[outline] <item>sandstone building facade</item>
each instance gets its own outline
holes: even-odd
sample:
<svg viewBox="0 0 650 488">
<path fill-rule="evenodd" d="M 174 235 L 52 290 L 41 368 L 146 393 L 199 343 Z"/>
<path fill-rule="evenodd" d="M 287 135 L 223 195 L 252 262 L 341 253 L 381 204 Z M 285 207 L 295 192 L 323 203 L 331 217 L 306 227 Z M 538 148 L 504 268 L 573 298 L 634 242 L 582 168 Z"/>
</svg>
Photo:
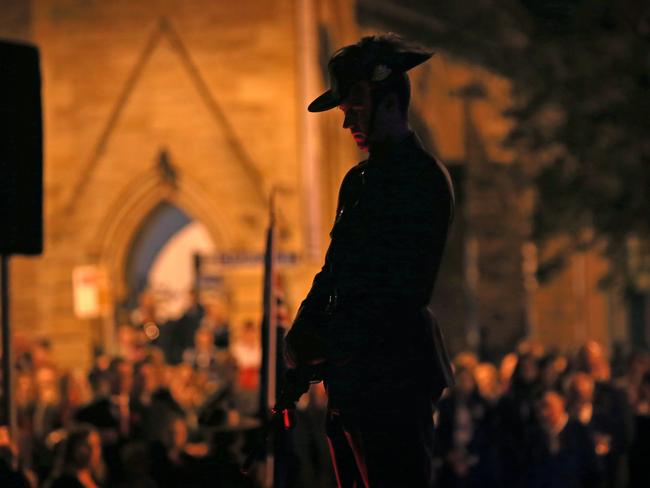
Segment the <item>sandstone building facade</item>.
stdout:
<svg viewBox="0 0 650 488">
<path fill-rule="evenodd" d="M 137 272 L 148 268 L 133 250 L 147 239 L 146 229 L 163 210 L 182 215 L 185 223 L 199 223 L 212 252 L 220 256 L 258 256 L 263 252 L 271 192 L 276 191 L 280 252 L 297 257 L 281 268 L 287 301 L 292 312 L 307 290 L 324 254 L 341 177 L 362 157 L 342 130 L 340 113 L 306 114 L 306 103 L 324 88 L 323 62 L 331 51 L 374 29 L 357 21 L 354 2 L 347 0 L 160 0 L 89 2 L 74 0 L 8 1 L 0 25 L 0 37 L 34 42 L 41 50 L 43 84 L 45 146 L 45 254 L 37 258 L 13 258 L 12 321 L 18 334 L 51 339 L 56 358 L 69 367 L 90 362 L 93 346 L 113 347 L 115 329 L 138 290 Z M 528 333 L 548 344 L 572 347 L 591 337 L 606 342 L 625 337 L 614 301 L 594 288 L 602 264 L 593 256 L 578 256 L 574 266 L 553 284 L 539 289 L 531 278 L 535 254 L 527 244 L 529 198 L 508 169 L 511 158 L 498 144 L 509 127 L 500 114 L 507 103 L 508 83 L 472 65 L 439 53 L 431 62 L 413 71 L 413 123 L 428 147 L 450 166 L 459 188 L 458 216 L 438 290 L 437 307 L 453 350 L 482 345 L 489 351 L 502 352 Z M 245 259 L 238 265 L 224 265 L 218 270 L 220 295 L 235 330 L 245 320 L 260 320 L 262 267 Z M 84 316 L 75 311 L 75 270 L 91 270 L 101 295 L 97 312 Z M 476 98 L 465 89 L 479 81 L 488 91 Z"/>
</svg>

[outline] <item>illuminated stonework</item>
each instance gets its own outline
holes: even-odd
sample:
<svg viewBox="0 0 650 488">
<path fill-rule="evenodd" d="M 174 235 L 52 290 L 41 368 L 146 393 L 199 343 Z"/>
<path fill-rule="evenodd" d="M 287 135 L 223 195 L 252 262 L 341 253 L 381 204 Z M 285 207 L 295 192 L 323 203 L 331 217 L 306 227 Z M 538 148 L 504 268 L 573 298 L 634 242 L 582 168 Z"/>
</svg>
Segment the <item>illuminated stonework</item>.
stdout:
<svg viewBox="0 0 650 488">
<path fill-rule="evenodd" d="M 354 24 L 354 1 L 242 0 L 234 3 L 205 0 L 78 2 L 51 0 L 40 2 L 11 2 L 0 23 L 0 36 L 30 40 L 41 48 L 44 97 L 46 251 L 43 257 L 13 259 L 13 323 L 19 334 L 50 337 L 56 358 L 65 366 L 88 364 L 93 343 L 111 347 L 115 325 L 115 307 L 128 297 L 126 263 L 138 231 L 161 202 L 173 205 L 204 226 L 219 253 L 262 253 L 271 188 L 278 189 L 280 250 L 302 256 L 298 264 L 283 268 L 286 297 L 292 312 L 306 292 L 323 255 L 334 212 L 339 184 L 346 171 L 362 158 L 342 126 L 338 111 L 306 117 L 305 100 L 321 92 L 324 81 L 317 62 L 311 62 L 304 50 L 331 52 L 367 33 Z M 501 115 L 508 98 L 507 82 L 439 52 L 429 63 L 413 70 L 413 113 L 424 142 L 447 163 L 461 170 L 466 202 L 458 210 L 465 220 L 465 233 L 455 241 L 459 247 L 475 241 L 478 276 L 475 289 L 468 288 L 465 246 L 452 266 L 441 274 L 438 290 L 450 309 L 440 312 L 454 348 L 466 347 L 467 324 L 476 323 L 494 334 L 490 340 L 507 346 L 519 337 L 527 305 L 534 304 L 539 337 L 548 343 L 576 344 L 583 337 L 564 333 L 575 314 L 547 313 L 573 288 L 564 282 L 536 293 L 537 300 L 526 301 L 521 251 L 526 230 L 525 200 L 506 168 L 511 157 L 499 144 L 509 125 Z M 234 328 L 247 319 L 259 320 L 261 304 L 261 267 L 240 267 L 223 274 Z M 106 275 L 106 314 L 92 319 L 75 317 L 72 288 L 73 270 L 82 265 L 94 265 Z M 602 295 L 590 295 L 584 299 L 591 311 L 588 333 L 606 341 L 608 336 Z M 487 97 L 469 100 L 458 91 L 475 80 L 487 86 Z M 592 290 L 597 279 L 590 274 L 583 283 Z M 473 293 L 474 304 L 468 308 L 465 293 Z M 493 175 L 495 184 L 487 187 L 481 183 Z M 317 205 L 304 204 L 318 194 Z M 508 240 L 497 234 L 510 231 Z"/>
</svg>

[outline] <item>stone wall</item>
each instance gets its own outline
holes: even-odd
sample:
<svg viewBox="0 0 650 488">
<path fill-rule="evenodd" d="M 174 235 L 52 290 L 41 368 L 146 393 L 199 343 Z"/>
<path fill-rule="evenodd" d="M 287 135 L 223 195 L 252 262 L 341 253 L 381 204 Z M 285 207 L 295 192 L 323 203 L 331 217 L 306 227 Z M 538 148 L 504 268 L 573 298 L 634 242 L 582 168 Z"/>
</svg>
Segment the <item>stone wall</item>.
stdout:
<svg viewBox="0 0 650 488">
<path fill-rule="evenodd" d="M 75 318 L 72 304 L 72 271 L 77 265 L 97 264 L 109 273 L 109 303 L 116 303 L 124 297 L 124 262 L 139 226 L 160 201 L 169 201 L 205 224 L 221 252 L 262 252 L 268 212 L 268 194 L 274 185 L 289 189 L 281 203 L 282 248 L 299 254 L 303 237 L 299 226 L 300 168 L 296 155 L 296 48 L 294 3 L 289 0 L 226 2 L 201 1 L 85 2 L 50 0 L 32 3 L 30 26 L 33 41 L 41 48 L 42 61 L 45 145 L 45 254 L 40 258 L 14 261 L 14 322 L 17 329 L 52 338 L 56 357 L 68 365 L 88 362 L 91 343 L 107 335 L 98 329 L 113 327 L 111 316 L 94 320 Z M 236 303 L 260 302 L 260 279 L 244 279 L 240 285 L 235 277 Z M 158 166 L 161 151 L 167 151 L 171 165 L 166 174 Z"/>
<path fill-rule="evenodd" d="M 42 53 L 45 147 L 45 254 L 37 258 L 14 258 L 12 296 L 14 328 L 24 335 L 52 338 L 56 358 L 65 365 L 87 365 L 94 343 L 109 343 L 114 325 L 112 312 L 96 319 L 79 319 L 73 314 L 72 271 L 77 265 L 94 264 L 108 273 L 108 311 L 126 296 L 124 268 L 133 239 L 151 211 L 163 200 L 174 204 L 206 226 L 220 252 L 262 252 L 268 216 L 268 195 L 274 186 L 282 189 L 278 196 L 280 249 L 305 256 L 305 200 L 313 196 L 305 181 L 301 149 L 305 108 L 300 61 L 303 44 L 297 0 L 242 0 L 238 2 L 203 0 L 160 0 L 83 2 L 75 0 L 42 0 L 30 2 L 5 2 L 0 20 L 0 36 L 35 41 Z M 596 289 L 596 276 L 603 263 L 590 258 L 575 265 L 587 293 L 581 295 L 582 308 L 560 305 L 575 302 L 576 280 L 559 279 L 536 290 L 526 289 L 522 253 L 529 226 L 528 205 L 501 141 L 509 126 L 501 111 L 508 105 L 509 88 L 506 81 L 440 51 L 430 62 L 412 71 L 413 111 L 421 137 L 430 150 L 455 169 L 463 195 L 457 212 L 457 223 L 438 282 L 438 310 L 453 349 L 478 348 L 481 335 L 486 353 L 503 353 L 528 332 L 548 345 L 575 344 L 587 334 L 607 342 L 613 313 L 607 311 L 607 298 Z M 340 181 L 349 168 L 363 158 L 341 126 L 341 114 L 335 112 L 308 115 L 317 119 L 316 144 L 321 250 L 282 272 L 292 312 L 307 291 L 327 245 Z M 314 1 L 314 30 L 321 63 L 337 48 L 373 31 L 356 26 L 353 0 Z M 242 270 L 226 275 L 235 323 L 259 315 L 261 302 L 261 270 Z M 483 96 L 471 98 L 464 90 L 475 83 L 485 87 Z M 327 85 L 321 64 L 320 86 L 309 85 L 313 97 Z M 164 152 L 169 165 L 159 165 Z"/>
</svg>

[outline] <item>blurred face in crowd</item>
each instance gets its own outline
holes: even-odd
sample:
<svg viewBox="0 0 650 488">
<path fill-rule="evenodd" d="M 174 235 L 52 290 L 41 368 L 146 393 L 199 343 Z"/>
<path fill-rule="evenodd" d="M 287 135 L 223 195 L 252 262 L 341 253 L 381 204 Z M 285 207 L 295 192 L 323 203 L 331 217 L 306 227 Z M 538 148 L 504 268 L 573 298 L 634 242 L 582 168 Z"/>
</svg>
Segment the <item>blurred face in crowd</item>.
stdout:
<svg viewBox="0 0 650 488">
<path fill-rule="evenodd" d="M 479 362 L 477 357 L 474 353 L 470 352 L 461 352 L 455 356 L 453 361 L 454 367 L 466 369 L 472 371 L 477 366 Z"/>
<path fill-rule="evenodd" d="M 200 351 L 204 351 L 212 349 L 214 345 L 214 337 L 212 331 L 208 329 L 203 328 L 198 330 L 195 334 L 195 348 Z"/>
<path fill-rule="evenodd" d="M 217 323 L 221 322 L 223 320 L 224 316 L 221 305 L 218 303 L 211 303 L 206 305 L 206 317 L 210 320 Z"/>
<path fill-rule="evenodd" d="M 584 373 L 575 373 L 571 379 L 569 386 L 569 393 L 570 401 L 573 402 L 582 404 L 586 403 L 590 403 L 593 401 L 594 385 L 593 379 L 588 375 Z"/>
<path fill-rule="evenodd" d="M 599 366 L 603 359 L 603 353 L 602 348 L 599 343 L 593 341 L 589 341 L 584 347 L 583 351 L 583 355 L 586 365 L 593 368 Z"/>
<path fill-rule="evenodd" d="M 538 367 L 535 358 L 529 354 L 525 354 L 520 357 L 517 367 L 518 379 L 522 381 L 526 384 L 532 384 L 537 380 L 538 376 Z"/>
<path fill-rule="evenodd" d="M 499 379 L 502 385 L 507 386 L 510 382 L 515 369 L 517 364 L 517 355 L 513 353 L 509 353 L 504 356 L 501 362 L 499 370 Z"/>
<path fill-rule="evenodd" d="M 259 335 L 253 323 L 251 322 L 246 322 L 243 329 L 241 336 L 241 342 L 250 345 L 255 345 L 259 340 Z"/>
<path fill-rule="evenodd" d="M 594 379 L 601 380 L 609 379 L 609 367 L 602 347 L 597 341 L 589 341 L 581 348 L 579 355 L 585 369 Z"/>
<path fill-rule="evenodd" d="M 539 408 L 540 418 L 544 427 L 550 430 L 557 429 L 562 423 L 566 417 L 565 403 L 563 397 L 556 392 L 548 391 L 544 395 L 540 401 Z"/>
<path fill-rule="evenodd" d="M 157 373 L 153 365 L 148 363 L 144 363 L 139 368 L 137 377 L 138 385 L 143 393 L 152 394 L 158 387 L 158 382 Z"/>
<path fill-rule="evenodd" d="M 16 377 L 15 396 L 15 401 L 18 406 L 24 406 L 28 404 L 33 400 L 34 394 L 34 387 L 33 380 L 31 376 L 27 374 L 20 374 Z"/>
<path fill-rule="evenodd" d="M 53 368 L 45 367 L 40 367 L 35 373 L 35 384 L 37 401 L 45 403 L 55 403 L 58 401 L 59 393 L 59 387 L 57 374 Z"/>
<path fill-rule="evenodd" d="M 135 331 L 131 326 L 127 324 L 128 325 L 122 325 L 118 328 L 117 335 L 117 340 L 119 345 L 123 348 L 127 348 L 133 346 L 135 339 Z"/>
<path fill-rule="evenodd" d="M 639 389 L 639 400 L 643 402 L 650 402 L 650 371 L 647 371 L 644 375 L 640 384 Z"/>
<path fill-rule="evenodd" d="M 481 396 L 485 398 L 492 398 L 498 395 L 498 374 L 496 369 L 491 363 L 481 363 L 474 368 L 474 377 Z"/>
<path fill-rule="evenodd" d="M 468 396 L 474 392 L 475 388 L 475 383 L 474 378 L 469 370 L 465 369 L 459 369 L 456 375 L 456 380 L 457 382 L 456 387 L 457 391 L 463 395 Z"/>
<path fill-rule="evenodd" d="M 540 378 L 543 384 L 551 388 L 557 381 L 561 374 L 566 370 L 567 362 L 565 358 L 561 356 L 558 356 L 547 361 L 545 365 L 541 368 L 540 373 Z"/>
<path fill-rule="evenodd" d="M 630 376 L 636 377 L 638 378 L 642 377 L 645 372 L 650 371 L 650 354 L 646 353 L 637 353 L 632 356 L 630 360 L 628 371 Z"/>
<path fill-rule="evenodd" d="M 115 395 L 129 394 L 133 385 L 133 369 L 131 364 L 125 361 L 121 361 L 113 366 L 112 389 L 112 393 Z"/>
<path fill-rule="evenodd" d="M 50 355 L 50 351 L 49 347 L 45 344 L 41 343 L 37 343 L 32 346 L 32 348 L 30 352 L 33 366 L 37 369 L 50 363 L 51 361 Z"/>
<path fill-rule="evenodd" d="M 85 374 L 80 370 L 76 369 L 64 375 L 62 384 L 63 384 L 62 391 L 68 405 L 78 406 L 90 400 L 90 386 Z"/>
</svg>

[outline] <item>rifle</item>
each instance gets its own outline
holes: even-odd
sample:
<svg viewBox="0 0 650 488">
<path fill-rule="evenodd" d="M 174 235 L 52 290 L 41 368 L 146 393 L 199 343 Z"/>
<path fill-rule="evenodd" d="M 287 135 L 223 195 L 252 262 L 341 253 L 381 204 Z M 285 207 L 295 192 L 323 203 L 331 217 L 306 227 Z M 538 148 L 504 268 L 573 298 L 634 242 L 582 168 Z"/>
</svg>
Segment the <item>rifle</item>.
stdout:
<svg viewBox="0 0 650 488">
<path fill-rule="evenodd" d="M 320 382 L 322 378 L 322 363 L 318 365 L 300 366 L 286 371 L 282 388 L 276 400 L 275 406 L 271 409 L 270 414 L 260 429 L 259 440 L 247 456 L 241 468 L 243 474 L 248 475 L 254 462 L 261 457 L 266 449 L 271 435 L 275 432 L 292 429 L 296 423 L 296 416 L 295 412 L 296 404 L 302 395 L 309 390 L 310 384 Z"/>
</svg>

